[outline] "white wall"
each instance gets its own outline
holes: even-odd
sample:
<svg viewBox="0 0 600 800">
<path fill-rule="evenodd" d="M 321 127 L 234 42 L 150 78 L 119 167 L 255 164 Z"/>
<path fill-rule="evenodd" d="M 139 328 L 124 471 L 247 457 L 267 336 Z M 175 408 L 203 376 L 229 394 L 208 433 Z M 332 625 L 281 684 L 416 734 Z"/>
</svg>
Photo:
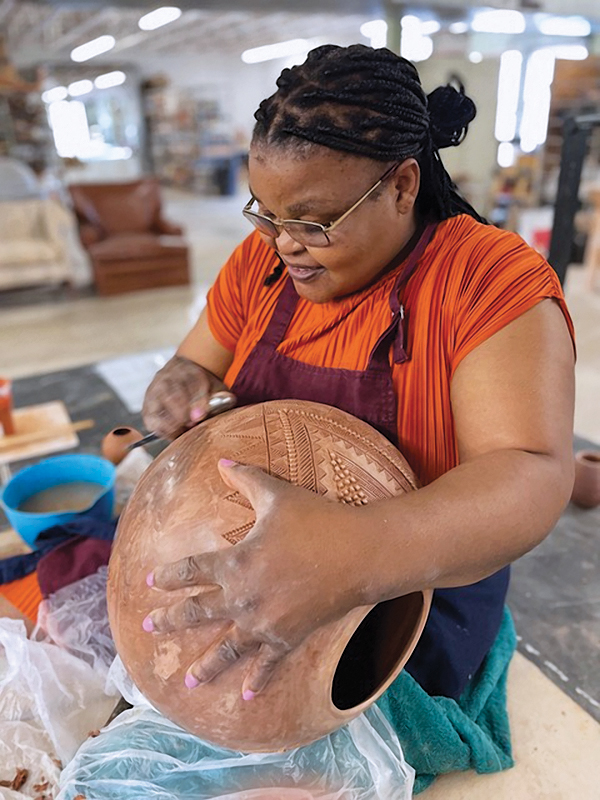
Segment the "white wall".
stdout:
<svg viewBox="0 0 600 800">
<path fill-rule="evenodd" d="M 142 59 L 138 63 L 138 68 L 145 77 L 162 73 L 166 74 L 176 86 L 192 89 L 197 96 L 209 99 L 218 99 L 224 116 L 234 130 L 240 129 L 249 140 L 254 123 L 253 115 L 261 101 L 276 90 L 276 80 L 286 63 L 282 60 L 270 61 L 257 64 L 244 64 L 239 56 L 224 55 L 219 57 L 212 56 L 204 57 L 200 55 L 191 57 L 187 55 L 179 57 L 174 55 L 160 58 L 154 57 L 146 64 Z"/>
<path fill-rule="evenodd" d="M 462 181 L 463 176 L 466 176 L 465 190 L 474 206 L 483 212 L 487 210 L 492 175 L 496 168 L 497 145 L 494 135 L 499 59 L 486 59 L 478 64 L 474 64 L 463 58 L 439 58 L 433 57 L 417 65 L 425 89 L 428 94 L 439 86 L 447 83 L 452 74 L 458 74 L 465 86 L 465 91 L 474 101 L 477 107 L 477 115 L 470 127 L 466 138 L 462 144 L 454 148 L 448 148 L 441 151 L 442 159 L 450 175 Z"/>
<path fill-rule="evenodd" d="M 467 92 L 475 102 L 478 110 L 477 117 L 470 127 L 466 140 L 458 148 L 449 148 L 442 151 L 442 158 L 449 172 L 458 179 L 472 202 L 485 213 L 487 207 L 492 174 L 496 167 L 497 144 L 494 138 L 494 130 L 499 60 L 491 58 L 475 65 L 464 58 L 439 58 L 434 57 L 417 65 L 426 91 L 430 92 L 438 86 L 446 83 L 454 72 L 461 77 Z M 239 56 L 180 56 L 153 57 L 149 64 L 140 59 L 138 69 L 148 76 L 163 72 L 169 76 L 174 84 L 191 88 L 200 96 L 219 100 L 223 113 L 234 130 L 241 130 L 248 139 L 254 123 L 253 115 L 261 100 L 274 92 L 276 79 L 286 64 L 279 60 L 250 65 L 244 64 Z"/>
</svg>

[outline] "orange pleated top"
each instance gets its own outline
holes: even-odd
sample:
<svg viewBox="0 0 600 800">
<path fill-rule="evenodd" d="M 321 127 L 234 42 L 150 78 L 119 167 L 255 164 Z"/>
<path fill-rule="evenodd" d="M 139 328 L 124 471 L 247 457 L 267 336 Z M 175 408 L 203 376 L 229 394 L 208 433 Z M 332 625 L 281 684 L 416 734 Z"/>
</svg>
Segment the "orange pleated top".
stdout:
<svg viewBox="0 0 600 800">
<path fill-rule="evenodd" d="M 518 235 L 482 224 L 465 214 L 440 222 L 413 275 L 400 290 L 400 300 L 405 309 L 405 338 L 409 361 L 391 365 L 398 406 L 397 424 L 400 449 L 424 485 L 458 465 L 458 454 L 450 397 L 451 379 L 459 363 L 474 348 L 543 299 L 552 297 L 560 304 L 572 337 L 574 331 L 557 275 L 540 254 L 528 246 Z M 372 348 L 390 323 L 389 297 L 403 264 L 364 290 L 339 301 L 318 305 L 301 298 L 278 352 L 313 366 L 365 370 Z M 209 327 L 216 340 L 235 355 L 224 381 L 230 386 L 268 325 L 285 279 L 265 288 L 264 279 L 278 262 L 276 254 L 254 232 L 241 243 L 222 269 L 207 299 Z"/>
</svg>

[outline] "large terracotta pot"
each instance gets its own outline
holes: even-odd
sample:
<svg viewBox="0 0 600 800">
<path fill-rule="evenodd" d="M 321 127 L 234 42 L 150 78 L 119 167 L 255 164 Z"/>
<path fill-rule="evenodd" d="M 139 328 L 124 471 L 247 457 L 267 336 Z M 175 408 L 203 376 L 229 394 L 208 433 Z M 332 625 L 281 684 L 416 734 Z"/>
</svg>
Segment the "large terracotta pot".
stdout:
<svg viewBox="0 0 600 800">
<path fill-rule="evenodd" d="M 184 685 L 186 669 L 227 625 L 212 623 L 182 632 L 156 635 L 143 632 L 142 621 L 153 608 L 180 600 L 183 592 L 161 593 L 146 587 L 145 577 L 154 567 L 197 553 L 235 546 L 251 530 L 255 518 L 249 502 L 224 484 L 217 469 L 218 458 L 227 458 L 254 465 L 333 500 L 358 505 L 408 492 L 418 484 L 398 450 L 372 427 L 337 409 L 309 402 L 277 401 L 231 411 L 200 424 L 173 442 L 143 475 L 121 518 L 110 563 L 108 593 L 110 622 L 119 655 L 139 689 L 164 715 L 201 738 L 230 749 L 251 752 L 284 750 L 309 743 L 344 725 L 373 703 L 398 675 L 419 639 L 430 606 L 431 594 L 418 592 L 374 606 L 355 609 L 341 620 L 321 627 L 288 657 L 265 691 L 250 702 L 242 701 L 241 688 L 246 662 L 240 661 L 210 683 L 189 691 Z M 378 531 L 365 529 L 365 533 L 376 548 Z M 327 547 L 327 530 L 323 530 L 323 546 Z"/>
</svg>

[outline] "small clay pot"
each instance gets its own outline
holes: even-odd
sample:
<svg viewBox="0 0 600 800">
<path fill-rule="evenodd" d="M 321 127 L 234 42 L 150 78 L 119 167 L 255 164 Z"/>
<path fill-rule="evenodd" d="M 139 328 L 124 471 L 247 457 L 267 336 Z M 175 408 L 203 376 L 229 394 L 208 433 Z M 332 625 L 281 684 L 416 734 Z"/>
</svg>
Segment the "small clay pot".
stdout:
<svg viewBox="0 0 600 800">
<path fill-rule="evenodd" d="M 591 450 L 586 450 L 576 453 L 575 460 L 575 480 L 574 487 L 571 499 L 573 503 L 580 507 L 589 509 L 600 505 L 600 450 L 595 451 Z"/>
<path fill-rule="evenodd" d="M 130 427 L 118 427 L 109 432 L 102 441 L 101 448 L 102 455 L 117 466 L 127 455 L 127 447 L 135 442 L 140 441 L 144 436 L 138 431 Z"/>
</svg>

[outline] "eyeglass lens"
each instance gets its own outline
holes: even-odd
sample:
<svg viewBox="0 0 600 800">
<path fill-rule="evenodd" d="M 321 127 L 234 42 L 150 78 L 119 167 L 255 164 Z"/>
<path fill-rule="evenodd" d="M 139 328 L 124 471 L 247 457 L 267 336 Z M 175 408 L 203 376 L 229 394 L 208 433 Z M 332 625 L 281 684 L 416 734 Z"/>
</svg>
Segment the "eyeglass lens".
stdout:
<svg viewBox="0 0 600 800">
<path fill-rule="evenodd" d="M 301 223 L 287 222 L 284 227 L 287 233 L 296 241 L 302 244 L 316 246 L 326 246 L 330 241 L 319 225 L 312 226 L 310 223 Z M 266 235 L 272 238 L 277 238 L 280 234 L 277 226 L 269 220 L 259 215 L 255 215 L 247 211 L 244 215 L 255 227 Z"/>
</svg>

